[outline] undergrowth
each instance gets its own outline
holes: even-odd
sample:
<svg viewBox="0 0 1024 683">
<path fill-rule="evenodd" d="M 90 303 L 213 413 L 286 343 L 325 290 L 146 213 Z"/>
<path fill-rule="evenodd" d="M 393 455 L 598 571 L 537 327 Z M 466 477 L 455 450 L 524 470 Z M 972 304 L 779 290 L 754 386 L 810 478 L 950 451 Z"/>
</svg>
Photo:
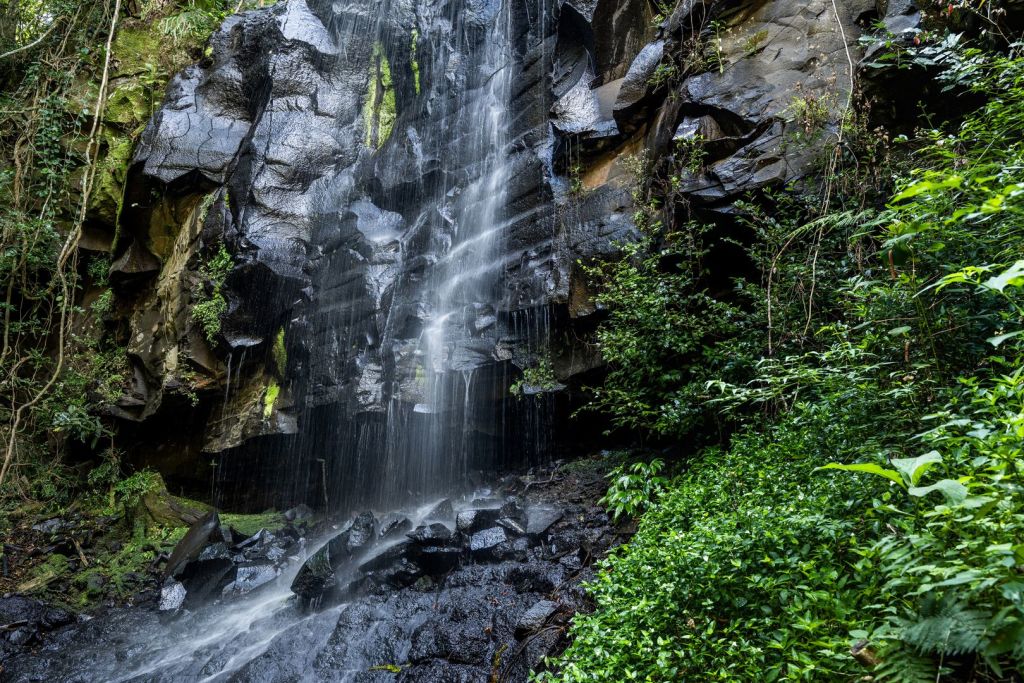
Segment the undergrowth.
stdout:
<svg viewBox="0 0 1024 683">
<path fill-rule="evenodd" d="M 656 442 L 694 445 L 691 456 L 668 463 L 625 465 L 612 473 L 606 503 L 614 515 L 640 515 L 637 536 L 609 556 L 589 588 L 597 609 L 574 620 L 569 648 L 534 677 L 540 681 L 1018 681 L 1024 671 L 1024 345 L 1024 267 L 1021 226 L 1024 173 L 1024 64 L 1015 44 L 1007 56 L 971 48 L 945 37 L 903 56 L 949 90 L 985 104 L 959 121 L 930 125 L 904 143 L 908 155 L 895 188 L 849 181 L 879 177 L 829 161 L 820 195 L 789 193 L 753 197 L 739 206 L 748 237 L 733 241 L 760 276 L 734 273 L 728 290 L 712 259 L 714 228 L 674 222 L 673 169 L 647 166 L 639 186 L 641 242 L 624 250 L 622 260 L 590 265 L 610 314 L 598 337 L 611 371 L 594 404 L 622 427 Z M 948 14 L 973 9 L 959 2 Z"/>
</svg>

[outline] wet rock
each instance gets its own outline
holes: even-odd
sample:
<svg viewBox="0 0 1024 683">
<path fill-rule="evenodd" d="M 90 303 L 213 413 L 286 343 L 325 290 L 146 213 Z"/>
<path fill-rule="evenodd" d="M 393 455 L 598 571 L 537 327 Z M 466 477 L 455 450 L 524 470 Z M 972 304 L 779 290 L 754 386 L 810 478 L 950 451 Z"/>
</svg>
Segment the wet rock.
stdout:
<svg viewBox="0 0 1024 683">
<path fill-rule="evenodd" d="M 226 544 L 222 542 L 218 542 L 206 546 L 199 554 L 197 561 L 202 562 L 213 560 L 231 560 L 231 555 Z"/>
<path fill-rule="evenodd" d="M 375 555 L 358 566 L 359 571 L 369 574 L 379 571 L 387 567 L 401 559 L 417 555 L 417 550 L 415 544 L 410 541 L 403 541 Z"/>
<path fill-rule="evenodd" d="M 494 558 L 496 549 L 508 540 L 505 530 L 501 527 L 493 527 L 476 533 L 471 536 L 469 546 L 473 558 L 488 559 Z"/>
<path fill-rule="evenodd" d="M 53 607 L 46 609 L 40 622 L 44 629 L 54 629 L 70 623 L 74 621 L 74 615 L 64 609 Z"/>
<path fill-rule="evenodd" d="M 420 549 L 415 562 L 425 573 L 435 576 L 447 573 L 457 568 L 461 563 L 463 555 L 463 549 L 456 547 L 448 547 L 428 546 Z"/>
<path fill-rule="evenodd" d="M 544 626 L 551 615 L 553 615 L 558 608 L 557 603 L 549 600 L 541 600 L 528 609 L 520 618 L 515 628 L 515 638 L 522 639 L 540 630 Z"/>
<path fill-rule="evenodd" d="M 168 579 L 161 588 L 160 596 L 158 606 L 159 611 L 176 611 L 182 607 L 186 598 L 187 592 L 185 586 L 180 582 L 173 579 Z"/>
<path fill-rule="evenodd" d="M 438 546 L 445 545 L 451 541 L 453 536 L 451 529 L 445 525 L 440 523 L 433 523 L 428 526 L 421 526 L 412 532 L 405 535 L 419 545 L 428 546 Z"/>
<path fill-rule="evenodd" d="M 349 554 L 353 554 L 358 550 L 365 547 L 375 538 L 377 530 L 377 522 L 375 517 L 372 512 L 367 511 L 360 514 L 353 521 L 351 526 L 347 532 L 347 537 L 345 541 L 345 547 Z"/>
<path fill-rule="evenodd" d="M 292 508 L 291 508 L 283 513 L 283 516 L 286 521 L 293 523 L 297 523 L 309 521 L 313 518 L 314 512 L 312 508 L 305 504 L 301 504 Z"/>
<path fill-rule="evenodd" d="M 221 527 L 219 517 L 215 511 L 211 511 L 195 522 L 181 540 L 177 543 L 168 560 L 164 572 L 164 577 L 177 577 L 191 561 L 197 558 L 206 546 L 212 533 Z"/>
<path fill-rule="evenodd" d="M 512 567 L 506 572 L 505 579 L 519 593 L 525 593 L 548 594 L 555 590 L 563 581 L 565 575 L 562 567 L 548 563 L 539 563 Z"/>
<path fill-rule="evenodd" d="M 500 518 L 497 523 L 512 535 L 521 536 L 526 534 L 526 528 L 522 521 L 510 518 Z"/>
<path fill-rule="evenodd" d="M 413 529 L 413 523 L 407 517 L 401 516 L 393 516 L 392 518 L 383 520 L 380 525 L 379 536 L 381 540 L 389 540 L 403 536 Z"/>
<path fill-rule="evenodd" d="M 535 542 L 539 542 L 552 526 L 562 519 L 564 513 L 562 509 L 548 508 L 538 508 L 530 508 L 526 531 L 527 535 Z"/>
<path fill-rule="evenodd" d="M 527 525 L 528 521 L 527 514 L 517 498 L 511 497 L 503 504 L 499 510 L 499 515 L 498 524 L 514 535 L 523 535 L 527 533 Z"/>
<path fill-rule="evenodd" d="M 493 509 L 466 510 L 458 513 L 456 520 L 456 527 L 459 532 L 469 535 L 487 528 L 493 527 L 497 522 L 500 516 L 499 509 Z"/>
<path fill-rule="evenodd" d="M 412 635 L 409 660 L 413 662 L 425 662 L 431 659 L 440 659 L 462 664 L 476 664 L 486 659 L 489 644 L 485 632 L 485 624 L 472 619 L 459 622 L 450 622 L 437 619 L 431 619 L 416 629 Z"/>
<path fill-rule="evenodd" d="M 392 563 L 373 572 L 371 578 L 377 582 L 398 589 L 412 585 L 423 575 L 423 571 L 419 565 L 404 557 L 400 557 Z"/>
<path fill-rule="evenodd" d="M 322 601 L 333 596 L 337 588 L 337 572 L 349 563 L 351 556 L 347 548 L 349 530 L 346 530 L 330 541 L 305 561 L 292 583 L 291 590 L 307 604 Z"/>
<path fill-rule="evenodd" d="M 369 575 L 377 583 L 390 586 L 394 588 L 401 588 L 411 585 L 424 573 L 421 567 L 412 559 L 419 556 L 419 550 L 412 541 L 408 541 L 397 544 L 358 566 L 360 571 Z"/>
<path fill-rule="evenodd" d="M 665 41 L 656 41 L 645 46 L 634 59 L 620 86 L 614 108 L 614 115 L 620 129 L 627 133 L 635 130 L 638 125 L 643 123 L 649 113 L 643 110 L 644 101 L 652 88 L 650 84 L 653 76 L 664 56 Z"/>
<path fill-rule="evenodd" d="M 242 595 L 274 580 L 279 576 L 280 572 L 273 564 L 240 565 L 236 572 L 235 579 L 222 590 L 224 595 Z"/>
<path fill-rule="evenodd" d="M 190 606 L 194 606 L 212 596 L 219 594 L 225 586 L 233 580 L 236 572 L 236 566 L 229 556 L 215 556 L 205 560 L 198 559 L 189 563 L 181 570 L 176 578 L 183 584 L 187 593 L 186 601 Z"/>
<path fill-rule="evenodd" d="M 54 533 L 66 528 L 73 527 L 73 524 L 59 518 L 53 518 L 37 524 L 33 525 L 32 529 L 39 532 L 49 534 Z"/>
</svg>

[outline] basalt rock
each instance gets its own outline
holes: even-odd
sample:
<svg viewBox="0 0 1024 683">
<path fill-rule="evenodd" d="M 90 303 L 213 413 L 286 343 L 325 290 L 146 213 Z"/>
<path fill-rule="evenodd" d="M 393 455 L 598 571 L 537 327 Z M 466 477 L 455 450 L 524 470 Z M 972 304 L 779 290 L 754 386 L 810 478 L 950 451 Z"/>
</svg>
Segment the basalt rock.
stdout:
<svg viewBox="0 0 1024 683">
<path fill-rule="evenodd" d="M 451 463 L 449 451 L 485 453 L 474 468 L 538 458 L 540 441 L 518 439 L 524 425 L 538 422 L 545 394 L 579 383 L 603 362 L 575 325 L 600 312 L 576 262 L 607 256 L 636 235 L 628 159 L 640 154 L 668 161 L 683 147 L 702 151 L 702 166 L 680 174 L 680 198 L 695 209 L 725 216 L 736 197 L 807 179 L 823 149 L 830 148 L 853 84 L 850 64 L 859 60 L 857 18 L 874 8 L 865 0 L 684 1 L 658 26 L 647 0 L 529 0 L 509 6 L 509 63 L 486 63 L 500 3 L 454 3 L 451 16 L 426 0 L 405 0 L 380 13 L 370 1 L 293 0 L 229 18 L 211 39 L 207 59 L 175 76 L 130 160 L 112 279 L 126 304 L 132 387 L 111 411 L 122 420 L 154 424 L 188 418 L 192 428 L 167 435 L 177 445 L 160 453 L 146 451 L 147 429 L 131 433 L 142 455 L 178 478 L 209 476 L 197 463 L 168 453 L 220 452 L 228 462 L 220 471 L 227 496 L 250 495 L 249 459 L 273 469 L 276 496 L 319 503 L 324 489 L 346 509 L 423 488 L 414 465 L 428 448 L 436 462 Z M 485 164 L 460 128 L 488 83 L 507 70 L 512 75 L 502 118 L 508 121 L 504 183 L 506 204 L 495 218 L 496 252 L 459 277 L 493 283 L 465 296 L 445 331 L 444 401 L 434 405 L 425 380 L 432 373 L 421 344 L 436 315 L 430 300 L 460 226 L 474 214 L 459 211 Z M 203 269 L 224 248 L 232 266 L 219 290 L 227 307 L 209 340 L 191 312 L 213 289 Z M 554 379 L 535 402 L 513 404 L 508 386 L 543 358 L 553 359 Z M 371 82 L 387 63 L 384 98 L 370 102 Z M 438 427 L 463 439 L 460 444 L 428 444 Z M 444 463 L 428 475 L 439 481 L 460 472 Z M 322 478 L 294 474 L 319 470 L 324 451 L 332 453 Z M 694 43 L 715 59 L 689 59 Z M 913 17 L 892 3 L 885 18 Z M 728 27 L 709 39 L 711 19 Z M 184 397 L 199 396 L 200 408 L 192 411 Z"/>
</svg>

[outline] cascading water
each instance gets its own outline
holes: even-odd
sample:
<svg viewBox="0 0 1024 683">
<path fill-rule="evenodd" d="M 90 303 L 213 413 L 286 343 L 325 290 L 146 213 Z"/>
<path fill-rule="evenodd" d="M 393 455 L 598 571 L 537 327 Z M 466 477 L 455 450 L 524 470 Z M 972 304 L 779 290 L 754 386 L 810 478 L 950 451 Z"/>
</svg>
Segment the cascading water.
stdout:
<svg viewBox="0 0 1024 683">
<path fill-rule="evenodd" d="M 465 477 L 470 460 L 474 459 L 470 420 L 475 417 L 470 404 L 476 367 L 480 333 L 496 324 L 496 302 L 500 295 L 501 264 L 495 262 L 500 241 L 509 172 L 506 152 L 510 81 L 509 9 L 503 2 L 490 18 L 491 28 L 481 46 L 459 45 L 456 51 L 479 54 L 465 97 L 442 118 L 441 128 L 450 132 L 468 160 L 466 186 L 447 181 L 438 188 L 437 202 L 448 202 L 449 211 L 435 212 L 431 227 L 436 256 L 415 298 L 429 306 L 426 325 L 417 341 L 414 353 L 422 366 L 425 383 L 423 402 L 416 404 L 413 411 L 426 417 L 410 425 L 412 441 L 422 443 L 418 464 L 413 469 L 419 479 L 414 488 L 432 493 Z M 468 43 L 468 35 L 463 27 L 455 33 Z"/>
<path fill-rule="evenodd" d="M 510 462 L 537 459 L 532 437 L 508 438 L 522 424 L 537 432 L 544 400 L 530 401 L 509 409 L 510 360 L 519 324 L 507 314 L 504 274 L 512 260 L 504 244 L 509 218 L 511 100 L 517 60 L 513 43 L 514 15 L 510 3 L 487 0 L 420 3 L 406 25 L 392 19 L 401 9 L 396 3 L 336 2 L 330 29 L 340 53 L 334 69 L 336 81 L 359 84 L 363 104 L 348 110 L 355 120 L 338 115 L 336 137 L 360 140 L 359 161 L 316 186 L 314 244 L 309 266 L 315 286 L 300 315 L 324 331 L 319 345 L 290 378 L 310 408 L 298 419 L 298 433 L 278 449 L 276 460 L 305 468 L 305 499 L 319 501 L 324 488 L 333 510 L 347 511 L 366 506 L 393 507 L 465 486 L 472 472 L 493 471 Z M 324 398 L 316 393 L 324 385 L 333 388 Z M 228 467 L 237 458 L 231 453 L 223 459 Z"/>
</svg>

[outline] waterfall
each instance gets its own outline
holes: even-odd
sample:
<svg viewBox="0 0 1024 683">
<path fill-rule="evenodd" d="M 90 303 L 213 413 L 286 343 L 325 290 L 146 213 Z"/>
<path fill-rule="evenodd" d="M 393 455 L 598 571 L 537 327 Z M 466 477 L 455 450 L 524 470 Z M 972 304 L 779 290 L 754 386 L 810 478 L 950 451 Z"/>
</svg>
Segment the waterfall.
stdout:
<svg viewBox="0 0 1024 683">
<path fill-rule="evenodd" d="M 304 450 L 327 447 L 332 502 L 340 511 L 361 506 L 389 507 L 463 487 L 472 471 L 496 469 L 502 463 L 507 371 L 497 370 L 497 348 L 502 331 L 503 276 L 508 262 L 504 247 L 510 177 L 509 136 L 510 105 L 514 67 L 511 3 L 461 0 L 448 4 L 422 3 L 408 26 L 384 19 L 397 5 L 353 0 L 330 27 L 343 56 L 336 69 L 339 81 L 360 73 L 368 82 L 357 120 L 337 120 L 342 135 L 355 131 L 365 146 L 364 163 L 380 178 L 366 191 L 346 175 L 324 188 L 319 235 L 329 254 L 320 260 L 321 286 L 315 304 L 329 316 L 331 358 L 347 357 L 355 377 L 342 400 L 306 418 L 299 440 Z M 365 289 L 352 286 L 339 272 L 353 272 L 372 284 L 372 312 Z M 414 177 L 395 179 L 395 166 L 411 155 L 416 163 L 402 168 Z"/>
</svg>

